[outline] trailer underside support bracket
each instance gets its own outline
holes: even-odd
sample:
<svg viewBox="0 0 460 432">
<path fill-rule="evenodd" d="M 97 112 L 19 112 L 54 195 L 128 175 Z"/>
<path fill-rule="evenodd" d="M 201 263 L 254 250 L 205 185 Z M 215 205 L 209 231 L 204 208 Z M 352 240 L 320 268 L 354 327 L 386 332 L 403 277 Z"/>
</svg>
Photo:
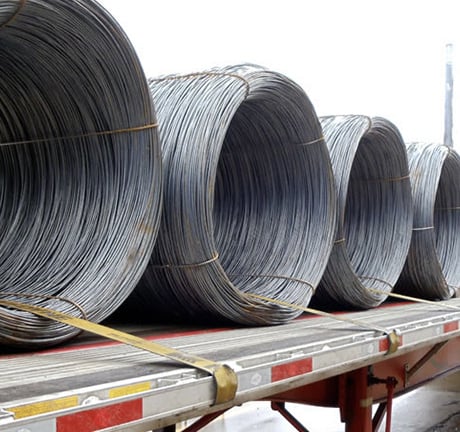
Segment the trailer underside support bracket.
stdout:
<svg viewBox="0 0 460 432">
<path fill-rule="evenodd" d="M 446 345 L 450 341 L 446 340 L 433 346 L 424 356 L 411 367 L 410 367 L 408 363 L 405 364 L 404 383 L 404 387 L 407 387 L 412 376 L 416 373 Z"/>
<path fill-rule="evenodd" d="M 309 432 L 308 429 L 303 426 L 286 408 L 284 402 L 278 402 L 272 401 L 271 404 L 271 408 L 276 411 L 280 413 L 295 429 L 300 432 Z"/>
<path fill-rule="evenodd" d="M 217 418 L 219 417 L 228 410 L 227 409 L 225 410 L 221 410 L 204 416 L 195 421 L 194 423 L 182 430 L 182 432 L 197 432 Z"/>
</svg>

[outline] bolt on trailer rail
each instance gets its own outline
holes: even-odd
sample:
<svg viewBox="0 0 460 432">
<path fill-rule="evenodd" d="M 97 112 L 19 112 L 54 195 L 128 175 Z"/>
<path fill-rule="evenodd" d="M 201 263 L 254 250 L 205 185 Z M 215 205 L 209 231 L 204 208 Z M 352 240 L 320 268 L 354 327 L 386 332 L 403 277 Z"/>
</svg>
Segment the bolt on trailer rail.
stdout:
<svg viewBox="0 0 460 432">
<path fill-rule="evenodd" d="M 390 409 L 391 395 L 407 391 L 442 374 L 454 371 L 460 367 L 460 298 L 433 304 L 406 303 L 387 305 L 367 311 L 337 314 L 333 317 L 304 316 L 288 324 L 268 327 L 195 329 L 178 332 L 170 328 L 132 328 L 131 332 L 139 331 L 144 339 L 158 342 L 167 347 L 231 367 L 237 378 L 237 387 L 233 399 L 216 404 L 216 381 L 208 372 L 120 343 L 82 337 L 70 345 L 34 353 L 0 355 L 0 431 L 8 432 L 127 431 L 145 431 L 169 427 L 181 421 L 203 416 L 196 424 L 188 427 L 186 431 L 198 430 L 222 412 L 244 402 L 263 399 L 272 401 L 273 407 L 289 418 L 283 402 L 298 402 L 339 407 L 347 432 L 372 432 L 379 425 L 386 409 Z M 382 402 L 373 420 L 371 410 L 373 402 Z M 297 430 L 307 430 L 294 419 L 289 419 Z M 398 334 L 396 347 L 389 335 Z M 377 329 L 388 329 L 387 335 Z"/>
</svg>

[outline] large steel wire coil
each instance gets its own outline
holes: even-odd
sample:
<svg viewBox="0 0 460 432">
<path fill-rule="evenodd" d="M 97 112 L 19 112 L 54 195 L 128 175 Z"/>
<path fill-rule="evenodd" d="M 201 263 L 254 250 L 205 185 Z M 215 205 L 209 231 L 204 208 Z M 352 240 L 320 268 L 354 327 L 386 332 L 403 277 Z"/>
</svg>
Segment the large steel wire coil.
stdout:
<svg viewBox="0 0 460 432">
<path fill-rule="evenodd" d="M 150 80 L 152 95 L 158 113 L 164 170 L 164 212 L 157 243 L 146 273 L 130 300 L 135 314 L 141 305 L 145 306 L 153 317 L 162 314 L 181 319 L 206 320 L 223 320 L 246 324 L 275 324 L 284 322 L 300 314 L 298 310 L 259 300 L 247 294 L 255 294 L 306 306 L 321 277 L 333 243 L 336 199 L 330 162 L 319 122 L 310 101 L 302 89 L 283 75 L 254 66 L 245 65 L 183 76 L 170 76 Z"/>
<path fill-rule="evenodd" d="M 314 304 L 329 308 L 368 308 L 377 306 L 384 301 L 399 277 L 409 248 L 412 225 L 412 205 L 407 156 L 404 143 L 398 130 L 393 124 L 382 118 L 370 118 L 363 116 L 338 116 L 320 118 L 330 154 L 338 192 L 338 216 L 335 244 L 324 275 L 313 300 Z"/>
<path fill-rule="evenodd" d="M 411 175 L 411 182 L 414 201 L 414 218 L 412 240 L 406 263 L 400 279 L 395 289 L 402 293 L 433 300 L 451 298 L 460 285 L 460 157 L 455 150 L 446 146 L 434 144 L 410 144 L 407 149 Z"/>
<path fill-rule="evenodd" d="M 3 0 L 0 6 L 0 298 L 33 303 L 97 321 L 109 315 L 130 293 L 141 276 L 150 256 L 158 228 L 161 196 L 161 158 L 154 113 L 147 82 L 133 49 L 122 30 L 103 8 L 89 0 Z M 76 329 L 10 309 L 0 308 L 0 344 L 36 346 L 56 343 L 75 335 Z"/>
</svg>

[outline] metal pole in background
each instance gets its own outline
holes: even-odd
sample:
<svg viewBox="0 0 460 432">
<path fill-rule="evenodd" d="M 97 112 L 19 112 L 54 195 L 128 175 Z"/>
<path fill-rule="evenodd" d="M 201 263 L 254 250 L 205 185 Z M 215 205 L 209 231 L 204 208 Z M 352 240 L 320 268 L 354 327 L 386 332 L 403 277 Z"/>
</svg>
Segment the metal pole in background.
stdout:
<svg viewBox="0 0 460 432">
<path fill-rule="evenodd" d="M 446 44 L 446 71 L 445 102 L 445 118 L 444 141 L 444 145 L 449 147 L 453 147 L 452 128 L 453 130 L 453 112 L 452 108 L 453 90 L 453 75 L 452 70 L 453 44 Z"/>
</svg>

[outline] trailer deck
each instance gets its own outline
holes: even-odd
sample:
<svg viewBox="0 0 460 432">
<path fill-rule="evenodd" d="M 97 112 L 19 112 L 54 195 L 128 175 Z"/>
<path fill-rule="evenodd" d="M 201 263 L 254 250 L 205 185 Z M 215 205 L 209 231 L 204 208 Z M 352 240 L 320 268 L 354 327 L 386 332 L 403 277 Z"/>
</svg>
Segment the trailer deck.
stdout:
<svg viewBox="0 0 460 432">
<path fill-rule="evenodd" d="M 399 384 L 398 391 L 407 391 L 417 385 L 460 367 L 460 299 L 453 299 L 434 305 L 411 303 L 390 304 L 368 311 L 336 314 L 338 318 L 358 320 L 370 327 L 362 327 L 332 318 L 306 315 L 288 324 L 273 327 L 239 328 L 209 328 L 179 329 L 175 327 L 129 327 L 128 331 L 170 347 L 230 366 L 238 374 L 237 396 L 229 403 L 214 405 L 215 383 L 212 377 L 204 372 L 126 345 L 83 335 L 65 346 L 34 353 L 0 355 L 0 431 L 11 432 L 52 432 L 108 430 L 115 431 L 129 430 L 134 432 L 156 429 L 198 416 L 208 416 L 248 401 L 263 399 L 335 405 L 340 403 L 340 395 L 319 397 L 326 391 L 308 390 L 348 374 L 369 369 L 373 365 L 392 365 L 408 378 Z M 407 357 L 414 363 L 421 356 L 432 357 L 440 353 L 444 356 L 441 362 L 424 370 L 424 361 L 408 376 Z M 401 338 L 396 352 L 390 354 L 388 336 L 370 326 L 396 331 Z M 358 426 L 346 421 L 346 410 L 341 404 L 348 431 L 357 430 Z"/>
</svg>

